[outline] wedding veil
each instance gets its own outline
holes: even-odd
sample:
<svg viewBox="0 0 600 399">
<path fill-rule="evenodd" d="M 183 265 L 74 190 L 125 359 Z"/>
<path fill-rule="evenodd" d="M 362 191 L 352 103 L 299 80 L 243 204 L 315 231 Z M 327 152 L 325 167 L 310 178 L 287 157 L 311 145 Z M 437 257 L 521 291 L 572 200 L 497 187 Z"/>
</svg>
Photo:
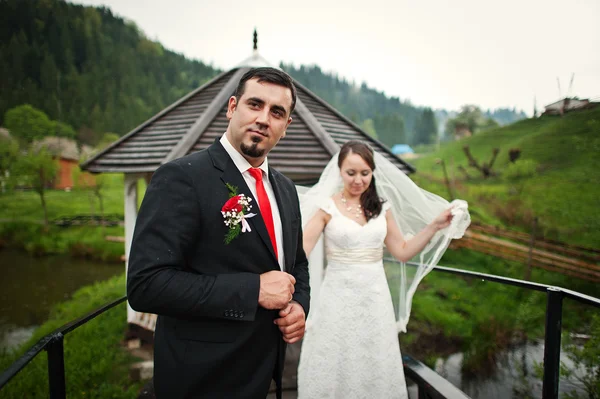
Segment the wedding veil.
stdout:
<svg viewBox="0 0 600 399">
<path fill-rule="evenodd" d="M 461 238 L 470 223 L 467 201 L 455 200 L 451 203 L 436 195 L 419 188 L 412 180 L 390 161 L 375 151 L 374 156 L 375 165 L 374 176 L 378 195 L 390 205 L 395 220 L 406 240 L 417 234 L 445 209 L 452 207 L 453 219 L 450 226 L 437 232 L 420 254 L 413 259 L 419 266 L 408 271 L 405 262 L 397 262 L 386 270 L 398 316 L 397 324 L 399 331 L 405 332 L 410 315 L 412 299 L 419 283 L 436 265 L 449 245 L 451 240 Z M 324 170 L 318 183 L 306 191 L 299 190 L 302 219 L 305 226 L 323 202 L 341 190 L 343 185 L 338 166 L 338 152 L 331 160 Z M 399 288 L 397 301 L 392 287 L 397 283 Z"/>
</svg>

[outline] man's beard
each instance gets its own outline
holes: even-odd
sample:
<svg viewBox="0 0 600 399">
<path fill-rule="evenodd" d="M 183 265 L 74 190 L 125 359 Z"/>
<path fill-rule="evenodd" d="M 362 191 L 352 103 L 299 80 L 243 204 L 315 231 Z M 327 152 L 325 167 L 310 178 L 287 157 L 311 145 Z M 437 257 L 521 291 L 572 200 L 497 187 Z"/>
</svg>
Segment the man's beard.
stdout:
<svg viewBox="0 0 600 399">
<path fill-rule="evenodd" d="M 249 146 L 243 143 L 242 142 L 240 148 L 243 154 L 253 158 L 257 158 L 262 157 L 265 152 L 265 149 L 261 149 L 257 148 L 258 145 L 262 140 L 258 138 L 253 138 L 253 143 Z"/>
</svg>

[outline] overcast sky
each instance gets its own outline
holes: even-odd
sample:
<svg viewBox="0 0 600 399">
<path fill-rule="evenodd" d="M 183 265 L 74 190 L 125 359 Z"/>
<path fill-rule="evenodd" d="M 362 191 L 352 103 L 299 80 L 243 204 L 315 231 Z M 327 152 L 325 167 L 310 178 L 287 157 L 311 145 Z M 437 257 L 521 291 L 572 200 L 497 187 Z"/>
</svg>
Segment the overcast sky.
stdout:
<svg viewBox="0 0 600 399">
<path fill-rule="evenodd" d="M 252 31 L 257 27 L 259 53 L 275 66 L 281 61 L 298 66 L 316 64 L 326 71 L 369 86 L 417 105 L 454 110 L 467 103 L 476 104 L 484 108 L 516 107 L 531 115 L 535 96 L 539 108 L 559 98 L 558 77 L 563 97 L 567 92 L 571 74 L 575 73 L 571 94 L 584 98 L 600 98 L 600 0 L 509 0 L 499 1 L 477 0 L 374 0 L 366 1 L 344 0 L 263 1 L 213 0 L 77 0 L 80 4 L 108 6 L 117 15 L 134 21 L 149 38 L 160 42 L 167 48 L 223 69 L 230 69 L 252 54 Z"/>
</svg>

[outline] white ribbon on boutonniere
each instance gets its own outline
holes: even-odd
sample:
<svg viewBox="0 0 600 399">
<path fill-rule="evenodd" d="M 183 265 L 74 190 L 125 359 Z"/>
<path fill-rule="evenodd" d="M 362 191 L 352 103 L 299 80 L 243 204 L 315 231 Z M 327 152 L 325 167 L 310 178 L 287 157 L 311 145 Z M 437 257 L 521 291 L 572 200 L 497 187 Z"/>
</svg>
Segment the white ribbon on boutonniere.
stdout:
<svg viewBox="0 0 600 399">
<path fill-rule="evenodd" d="M 241 221 L 242 225 L 242 229 L 241 232 L 243 233 L 252 231 L 249 224 L 246 220 L 247 219 L 256 216 L 256 214 L 252 213 L 244 215 Z"/>
</svg>

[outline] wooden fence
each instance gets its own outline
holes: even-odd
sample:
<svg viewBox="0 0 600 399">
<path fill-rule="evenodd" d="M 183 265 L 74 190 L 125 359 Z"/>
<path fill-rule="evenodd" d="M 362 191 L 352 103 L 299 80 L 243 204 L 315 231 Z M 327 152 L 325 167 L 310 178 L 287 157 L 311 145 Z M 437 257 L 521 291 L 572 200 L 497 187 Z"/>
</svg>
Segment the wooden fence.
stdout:
<svg viewBox="0 0 600 399">
<path fill-rule="evenodd" d="M 529 266 L 552 271 L 594 282 L 600 282 L 600 250 L 571 245 L 555 241 L 537 238 L 525 233 L 502 229 L 492 226 L 473 224 L 468 229 L 463 239 L 452 242 L 451 248 L 464 248 L 492 255 L 503 259 L 521 262 Z"/>
</svg>

